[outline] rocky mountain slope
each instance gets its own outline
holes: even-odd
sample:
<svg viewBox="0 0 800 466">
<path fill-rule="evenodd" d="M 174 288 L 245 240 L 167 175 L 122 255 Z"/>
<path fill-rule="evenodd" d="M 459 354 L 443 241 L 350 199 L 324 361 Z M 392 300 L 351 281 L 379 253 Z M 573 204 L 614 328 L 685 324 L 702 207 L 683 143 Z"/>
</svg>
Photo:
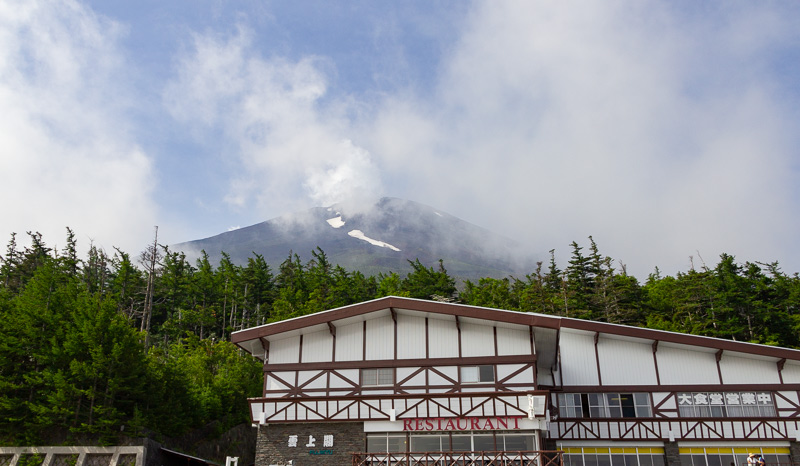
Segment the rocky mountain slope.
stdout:
<svg viewBox="0 0 800 466">
<path fill-rule="evenodd" d="M 224 250 L 236 264 L 245 264 L 254 253 L 261 254 L 274 270 L 292 253 L 298 254 L 304 263 L 311 258 L 311 251 L 319 247 L 326 253 L 331 263 L 338 264 L 348 270 L 358 270 L 368 276 L 380 273 L 396 272 L 403 276 L 412 269 L 407 262 L 419 259 L 422 265 L 436 267 L 441 258 L 450 275 L 460 279 L 476 280 L 482 277 L 502 278 L 509 275 L 522 276 L 533 271 L 535 261 L 531 255 L 523 252 L 521 246 L 509 239 L 423 204 L 394 198 L 382 198 L 369 208 L 354 210 L 342 205 L 314 208 L 307 211 L 287 215 L 211 237 L 170 246 L 174 250 L 182 250 L 191 258 L 198 257 L 202 250 L 206 251 L 213 264 L 218 264 Z"/>
</svg>

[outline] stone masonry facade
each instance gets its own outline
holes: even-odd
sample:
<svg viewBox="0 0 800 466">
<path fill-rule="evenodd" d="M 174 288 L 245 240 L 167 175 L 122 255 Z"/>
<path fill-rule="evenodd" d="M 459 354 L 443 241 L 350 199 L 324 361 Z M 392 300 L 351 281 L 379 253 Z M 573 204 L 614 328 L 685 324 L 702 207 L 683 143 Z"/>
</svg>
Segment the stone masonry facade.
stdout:
<svg viewBox="0 0 800 466">
<path fill-rule="evenodd" d="M 352 463 L 352 453 L 365 451 L 365 438 L 363 422 L 350 422 L 346 423 L 308 423 L 259 425 L 254 466 L 269 466 L 278 465 L 309 466 L 313 465 L 334 466 L 348 465 Z M 332 442 L 332 446 L 325 446 L 326 435 Z"/>
</svg>

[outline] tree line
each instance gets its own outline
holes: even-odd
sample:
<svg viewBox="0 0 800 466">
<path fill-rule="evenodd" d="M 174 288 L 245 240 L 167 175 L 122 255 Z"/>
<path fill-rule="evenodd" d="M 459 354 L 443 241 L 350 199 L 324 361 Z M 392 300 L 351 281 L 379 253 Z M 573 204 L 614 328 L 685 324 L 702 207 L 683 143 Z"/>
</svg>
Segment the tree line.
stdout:
<svg viewBox="0 0 800 466">
<path fill-rule="evenodd" d="M 249 420 L 246 398 L 261 395 L 261 364 L 229 342 L 233 331 L 391 295 L 458 302 L 465 304 L 602 321 L 798 348 L 800 277 L 783 273 L 777 263 L 737 263 L 734 257 L 723 253 L 717 265 L 662 277 L 657 268 L 643 284 L 601 253 L 590 236 L 588 253 L 574 241 L 565 268 L 559 268 L 554 249 L 547 264 L 541 263 L 526 277 L 487 278 L 457 284 L 441 260 L 432 267 L 414 260 L 405 276 L 395 273 L 366 276 L 331 263 L 323 250 L 317 248 L 305 264 L 292 252 L 275 270 L 255 252 L 244 265 L 235 265 L 225 253 L 217 265 L 204 253 L 191 264 L 185 254 L 155 242 L 136 257 L 117 249 L 110 253 L 91 245 L 84 258 L 79 258 L 74 233 L 67 228 L 66 246 L 57 250 L 46 245 L 40 233 L 28 233 L 29 245 L 21 249 L 14 234 L 0 260 L 0 441 L 13 445 L 89 440 L 112 444 L 121 436 L 177 436 L 215 421 L 221 431 Z"/>
</svg>

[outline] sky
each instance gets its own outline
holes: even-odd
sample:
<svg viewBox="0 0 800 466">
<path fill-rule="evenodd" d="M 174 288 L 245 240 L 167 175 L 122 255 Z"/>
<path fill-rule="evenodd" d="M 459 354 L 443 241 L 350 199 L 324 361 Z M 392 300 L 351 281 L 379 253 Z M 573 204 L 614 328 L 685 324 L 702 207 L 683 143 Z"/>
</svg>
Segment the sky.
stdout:
<svg viewBox="0 0 800 466">
<path fill-rule="evenodd" d="M 67 226 L 75 232 L 79 247 L 119 248 L 135 256 L 152 242 L 156 225 L 160 244 L 172 244 L 202 238 L 313 207 L 391 196 L 421 202 L 521 242 L 547 260 L 551 248 L 562 265 L 570 257 L 572 241 L 588 249 L 590 235 L 616 266 L 644 280 L 657 266 L 665 276 L 716 263 L 723 252 L 741 262 L 779 262 L 785 273 L 800 273 L 800 5 L 797 1 L 482 1 L 444 0 L 374 1 L 70 0 L 0 0 L 0 241 L 15 232 L 23 245 L 28 231 L 40 232 L 49 247 L 64 247 Z"/>
</svg>

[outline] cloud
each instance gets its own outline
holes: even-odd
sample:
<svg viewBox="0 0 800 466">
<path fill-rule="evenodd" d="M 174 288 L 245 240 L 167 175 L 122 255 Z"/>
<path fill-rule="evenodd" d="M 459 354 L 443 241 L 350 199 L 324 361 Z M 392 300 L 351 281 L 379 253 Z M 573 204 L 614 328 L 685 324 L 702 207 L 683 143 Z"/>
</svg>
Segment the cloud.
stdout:
<svg viewBox="0 0 800 466">
<path fill-rule="evenodd" d="M 800 256 L 790 235 L 798 228 L 797 209 L 796 122 L 785 104 L 772 67 L 777 50 L 798 40 L 790 15 L 758 5 L 719 6 L 701 12 L 686 5 L 646 4 L 623 0 L 610 2 L 583 2 L 580 7 L 556 2 L 478 2 L 464 25 L 459 43 L 445 61 L 432 99 L 388 97 L 377 113 L 365 147 L 379 157 L 393 188 L 466 219 L 517 238 L 542 252 L 555 247 L 562 261 L 567 261 L 571 240 L 587 245 L 592 234 L 603 252 L 627 264 L 629 271 L 643 277 L 657 266 L 669 274 L 688 269 L 690 256 L 700 252 L 711 265 L 723 251 L 743 260 L 780 260 L 794 271 L 800 269 Z"/>
<path fill-rule="evenodd" d="M 179 60 L 175 79 L 166 87 L 165 101 L 174 117 L 194 128 L 202 127 L 219 132 L 234 152 L 226 155 L 241 165 L 226 197 L 228 204 L 239 209 L 255 208 L 267 214 L 275 214 L 275 205 L 284 207 L 280 213 L 302 206 L 326 205 L 352 197 L 375 196 L 380 190 L 380 175 L 368 152 L 351 140 L 350 121 L 346 116 L 348 99 L 336 100 L 327 96 L 326 68 L 331 65 L 323 58 L 310 56 L 295 61 L 258 52 L 253 47 L 252 33 L 243 27 L 234 36 L 222 37 L 211 34 L 195 34 L 190 46 Z"/>
<path fill-rule="evenodd" d="M 124 33 L 119 25 L 95 14 L 74 1 L 0 1 L 0 109 L 0 177 L 0 198 L 4 200 L 0 228 L 3 234 L 19 233 L 21 243 L 25 231 L 40 231 L 49 245 L 64 245 L 66 227 L 73 228 L 82 248 L 86 248 L 90 240 L 107 249 L 118 246 L 134 253 L 144 247 L 143 239 L 151 236 L 157 210 L 151 198 L 154 176 L 150 158 L 131 138 L 128 111 L 131 99 L 125 84 L 125 62 L 116 44 Z"/>
</svg>

